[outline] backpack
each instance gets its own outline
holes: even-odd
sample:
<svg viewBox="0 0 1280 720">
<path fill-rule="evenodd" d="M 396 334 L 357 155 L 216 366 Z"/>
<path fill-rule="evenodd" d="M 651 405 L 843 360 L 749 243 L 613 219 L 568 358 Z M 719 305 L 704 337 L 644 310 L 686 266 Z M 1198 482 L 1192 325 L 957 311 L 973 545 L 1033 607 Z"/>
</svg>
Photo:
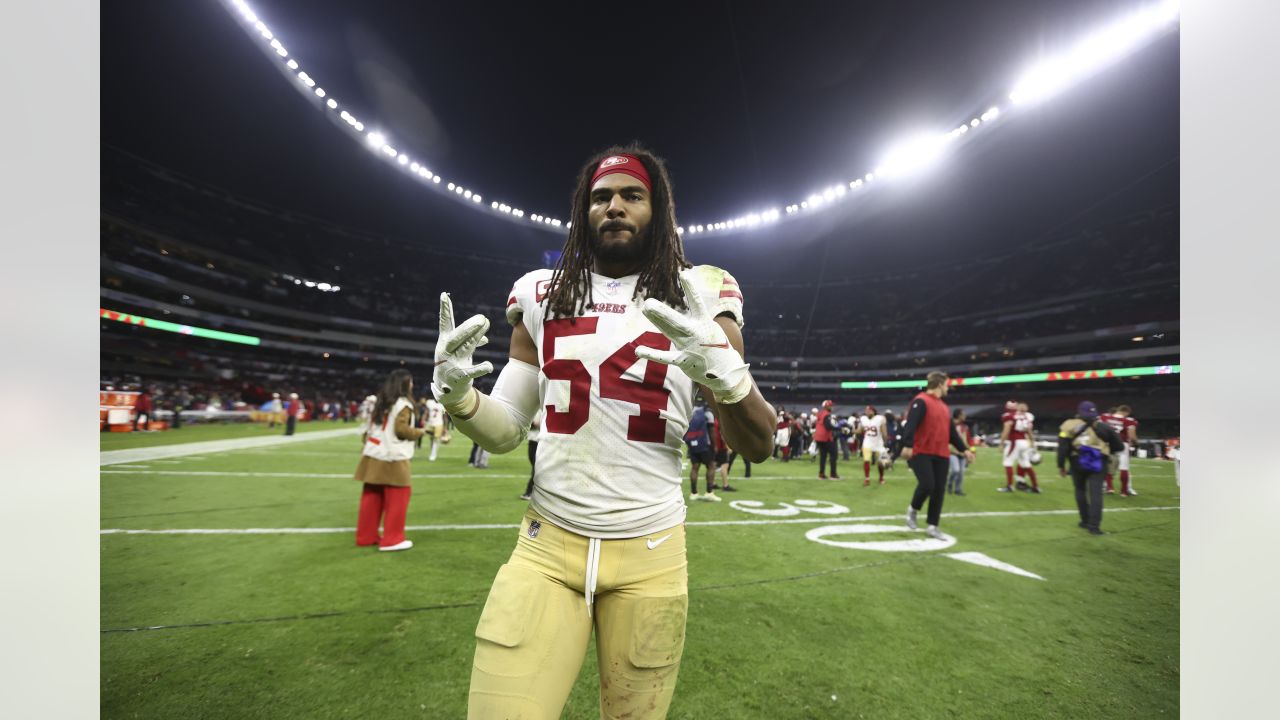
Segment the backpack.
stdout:
<svg viewBox="0 0 1280 720">
<path fill-rule="evenodd" d="M 1107 459 L 1100 449 L 1087 445 L 1077 446 L 1078 467 L 1089 473 L 1101 473 L 1107 466 Z M 1073 443 L 1087 430 L 1091 429 L 1091 424 L 1085 422 L 1072 438 Z"/>
</svg>

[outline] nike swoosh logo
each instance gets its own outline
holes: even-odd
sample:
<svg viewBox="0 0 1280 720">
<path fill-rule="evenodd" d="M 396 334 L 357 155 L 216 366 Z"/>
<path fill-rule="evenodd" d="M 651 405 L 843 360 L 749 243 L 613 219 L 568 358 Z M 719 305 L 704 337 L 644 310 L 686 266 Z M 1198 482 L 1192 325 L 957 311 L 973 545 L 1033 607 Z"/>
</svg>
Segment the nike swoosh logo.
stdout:
<svg viewBox="0 0 1280 720">
<path fill-rule="evenodd" d="M 649 550 L 655 549 L 656 547 L 664 542 L 671 537 L 671 533 L 656 540 L 646 539 L 646 544 Z"/>
<path fill-rule="evenodd" d="M 701 344 L 702 347 L 718 348 L 725 349 L 729 349 L 730 345 L 727 343 L 722 343 L 718 344 Z"/>
</svg>

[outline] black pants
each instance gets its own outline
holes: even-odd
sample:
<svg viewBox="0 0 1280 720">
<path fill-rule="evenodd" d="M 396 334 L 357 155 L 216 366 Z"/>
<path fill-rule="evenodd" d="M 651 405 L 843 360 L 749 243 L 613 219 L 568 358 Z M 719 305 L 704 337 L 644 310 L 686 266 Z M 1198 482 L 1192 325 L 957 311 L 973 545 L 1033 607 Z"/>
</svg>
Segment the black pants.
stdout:
<svg viewBox="0 0 1280 720">
<path fill-rule="evenodd" d="M 1102 472 L 1094 473 L 1073 467 L 1071 471 L 1071 475 L 1075 489 L 1075 495 L 1081 521 L 1088 529 L 1100 529 L 1103 504 L 1103 494 L 1104 476 Z"/>
<path fill-rule="evenodd" d="M 524 495 L 531 495 L 534 483 L 534 476 L 536 455 L 538 442 L 533 440 L 527 442 L 528 448 L 528 458 L 531 465 L 531 469 L 529 479 L 525 490 Z"/>
<path fill-rule="evenodd" d="M 726 472 L 731 472 L 734 463 L 739 455 L 736 451 L 731 451 L 728 457 L 727 468 Z M 751 476 L 751 462 L 744 457 L 743 462 L 745 466 L 745 473 L 744 477 L 749 479 Z M 775 449 L 775 458 L 776 456 L 776 447 Z"/>
<path fill-rule="evenodd" d="M 291 435 L 295 434 L 297 420 L 297 416 L 288 416 L 286 423 L 286 430 L 285 435 Z"/>
<path fill-rule="evenodd" d="M 928 499 L 927 524 L 936 526 L 939 524 L 942 507 L 945 495 L 946 481 L 949 469 L 949 458 L 930 455 L 913 455 L 907 463 L 916 476 L 918 483 L 910 506 L 919 511 Z"/>
<path fill-rule="evenodd" d="M 819 469 L 820 473 L 824 473 L 827 463 L 827 458 L 830 457 L 831 476 L 837 476 L 836 464 L 838 456 L 836 444 L 836 440 L 817 442 L 819 453 Z"/>
</svg>

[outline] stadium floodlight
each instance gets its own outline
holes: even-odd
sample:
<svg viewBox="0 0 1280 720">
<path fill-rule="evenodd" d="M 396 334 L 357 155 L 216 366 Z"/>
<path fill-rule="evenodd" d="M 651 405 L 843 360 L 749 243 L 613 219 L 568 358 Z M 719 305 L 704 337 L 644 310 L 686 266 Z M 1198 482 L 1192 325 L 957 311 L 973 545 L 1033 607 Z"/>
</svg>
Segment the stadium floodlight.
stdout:
<svg viewBox="0 0 1280 720">
<path fill-rule="evenodd" d="M 416 162 L 412 162 L 410 166 L 411 171 L 417 173 L 420 169 L 420 165 Z"/>
<path fill-rule="evenodd" d="M 469 199 L 470 198 L 472 194 L 470 190 L 465 190 L 463 193 L 464 197 Z"/>
<path fill-rule="evenodd" d="M 473 194 L 471 198 L 473 202 L 478 203 L 482 202 L 481 201 L 481 195 L 477 194 Z"/>
<path fill-rule="evenodd" d="M 337 109 L 337 101 L 331 98 L 326 102 L 327 106 L 331 109 Z"/>
<path fill-rule="evenodd" d="M 382 146 L 381 150 L 386 154 L 391 157 L 397 157 L 399 153 L 396 149 L 388 144 Z"/>
<path fill-rule="evenodd" d="M 340 292 L 341 288 L 340 286 L 335 285 L 331 288 L 333 292 Z"/>
<path fill-rule="evenodd" d="M 1030 68 L 1020 76 L 1009 95 L 1015 107 L 1047 98 L 1177 27 L 1180 16 L 1180 0 L 1152 0 L 1151 4 L 1123 16 L 1088 35 L 1059 55 L 1047 58 Z M 939 153 L 932 140 L 921 147 L 909 148 L 864 176 L 848 183 L 849 190 L 858 189 L 887 172 L 890 176 L 931 164 Z M 272 49 L 283 58 L 289 55 L 283 44 L 252 11 L 245 0 L 228 0 L 225 5 L 237 8 L 247 30 L 264 38 Z M 971 120 L 936 138 L 942 146 L 1001 116 L 1001 108 L 992 106 Z M 786 215 L 798 214 L 803 209 L 817 209 L 834 203 L 835 198 L 846 195 L 843 183 L 795 204 L 785 206 Z M 754 226 L 760 224 L 743 217 L 705 225 L 689 226 L 690 233 Z M 327 97 L 325 92 L 291 57 L 286 63 L 304 85 L 315 90 L 317 97 Z M 365 124 L 344 112 L 342 118 L 361 133 L 365 131 Z M 371 146 L 389 150 L 380 134 L 377 142 L 370 140 Z M 441 179 L 427 172 L 419 174 L 438 184 Z M 331 99 L 326 103 L 330 109 L 337 110 L 337 103 Z M 393 149 L 388 154 L 398 156 Z"/>
<path fill-rule="evenodd" d="M 452 191 L 455 189 L 455 185 L 452 181 L 447 186 L 450 191 Z"/>
<path fill-rule="evenodd" d="M 312 288 L 316 287 L 316 283 L 313 281 L 307 280 L 303 283 L 307 288 Z"/>
<path fill-rule="evenodd" d="M 1018 105 L 1041 101 L 1056 94 L 1072 84 L 1098 71 L 1103 67 L 1132 52 L 1177 21 L 1180 14 L 1180 3 L 1176 0 L 1167 0 L 1159 4 L 1135 11 L 1089 35 L 1063 54 L 1043 60 L 1022 74 L 1009 95 L 1011 101 Z"/>
<path fill-rule="evenodd" d="M 397 159 L 400 165 L 405 165 L 408 163 L 408 156 L 402 153 L 399 154 Z"/>
<path fill-rule="evenodd" d="M 331 287 L 330 283 L 325 282 L 321 282 L 316 285 L 318 290 L 324 291 L 328 291 Z"/>
<path fill-rule="evenodd" d="M 491 208 L 496 210 L 499 206 L 498 202 L 495 201 L 491 203 Z"/>
<path fill-rule="evenodd" d="M 876 174 L 905 175 L 926 169 L 934 165 L 941 159 L 945 146 L 946 136 L 937 134 L 923 133 L 911 137 L 893 146 L 882 163 L 877 169 Z"/>
</svg>

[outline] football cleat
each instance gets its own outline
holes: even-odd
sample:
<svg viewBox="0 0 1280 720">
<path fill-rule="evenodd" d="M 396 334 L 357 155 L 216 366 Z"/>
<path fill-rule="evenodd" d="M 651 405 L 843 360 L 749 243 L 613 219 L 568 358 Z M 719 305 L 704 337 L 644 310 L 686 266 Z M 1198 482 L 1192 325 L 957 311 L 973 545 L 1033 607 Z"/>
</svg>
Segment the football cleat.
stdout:
<svg viewBox="0 0 1280 720">
<path fill-rule="evenodd" d="M 1011 486 L 1004 486 L 996 488 L 998 492 L 1010 493 L 1014 492 L 1014 488 Z"/>
<path fill-rule="evenodd" d="M 712 492 L 709 491 L 700 498 L 703 500 L 713 502 L 721 502 L 721 498 L 717 496 Z"/>
<path fill-rule="evenodd" d="M 379 551 L 384 552 L 390 552 L 406 550 L 412 548 L 414 544 L 411 540 L 405 540 L 397 544 L 383 547 L 379 547 Z"/>
<path fill-rule="evenodd" d="M 926 530 L 926 535 L 931 538 L 938 539 L 943 539 L 943 535 L 936 526 L 930 525 Z"/>
<path fill-rule="evenodd" d="M 918 530 L 917 519 L 917 510 L 909 506 L 906 515 L 906 525 L 911 530 Z"/>
</svg>

